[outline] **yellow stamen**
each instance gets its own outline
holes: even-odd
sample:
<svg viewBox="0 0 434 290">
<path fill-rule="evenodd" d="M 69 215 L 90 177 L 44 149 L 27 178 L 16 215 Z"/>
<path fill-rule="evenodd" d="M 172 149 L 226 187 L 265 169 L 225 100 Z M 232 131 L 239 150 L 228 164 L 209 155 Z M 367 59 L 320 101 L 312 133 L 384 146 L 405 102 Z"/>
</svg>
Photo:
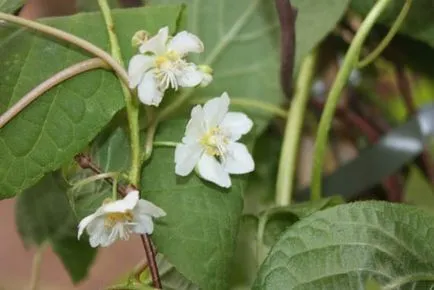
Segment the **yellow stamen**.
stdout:
<svg viewBox="0 0 434 290">
<path fill-rule="evenodd" d="M 132 211 L 129 210 L 123 213 L 121 212 L 116 212 L 110 213 L 105 216 L 105 226 L 108 227 L 112 227 L 117 223 L 123 223 L 130 222 L 132 221 L 134 216 L 133 215 Z"/>
<path fill-rule="evenodd" d="M 228 144 L 228 142 L 227 138 L 223 136 L 221 131 L 219 128 L 215 127 L 211 129 L 200 139 L 200 142 L 205 148 L 206 153 L 213 156 L 222 156 L 222 152 L 219 148 L 219 146 Z"/>
</svg>

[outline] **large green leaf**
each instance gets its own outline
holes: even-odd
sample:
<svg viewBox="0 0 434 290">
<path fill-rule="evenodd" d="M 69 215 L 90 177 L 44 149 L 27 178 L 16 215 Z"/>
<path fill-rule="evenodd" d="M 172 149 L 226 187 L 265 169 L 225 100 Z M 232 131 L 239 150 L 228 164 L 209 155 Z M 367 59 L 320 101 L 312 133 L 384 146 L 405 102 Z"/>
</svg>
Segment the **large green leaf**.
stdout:
<svg viewBox="0 0 434 290">
<path fill-rule="evenodd" d="M 119 83 L 113 73 L 102 70 L 98 70 L 80 75 L 57 86 L 42 96 L 2 129 L 0 129 L 0 198 L 10 197 L 35 183 L 47 172 L 57 168 L 66 160 L 71 158 L 91 140 L 124 104 Z M 0 73 L 0 114 L 35 86 L 57 72 L 91 56 L 75 47 L 39 34 L 24 30 L 12 33 L 10 27 L 0 26 L 0 35 L 6 30 L 9 37 L 0 39 L 0 62 L 2 66 Z M 131 38 L 135 31 L 145 28 L 150 31 L 154 32 L 164 25 L 169 25 L 173 31 L 182 8 L 178 6 L 167 6 L 120 10 L 113 13 L 116 24 L 116 29 L 126 61 L 135 52 L 131 47 Z M 45 23 L 80 36 L 107 50 L 109 43 L 103 19 L 99 13 L 88 13 L 73 16 L 44 20 Z"/>
<path fill-rule="evenodd" d="M 420 40 L 424 41 L 434 47 L 434 39 L 432 36 L 434 32 L 434 22 L 432 16 L 434 12 L 434 7 L 431 0 L 417 0 L 412 2 L 410 10 L 405 20 L 400 29 L 401 32 Z M 395 0 L 390 2 L 389 7 L 384 11 L 379 20 L 379 23 L 385 24 L 389 26 L 393 23 L 407 0 Z M 376 0 L 351 0 L 351 8 L 365 16 L 375 4 Z"/>
<path fill-rule="evenodd" d="M 12 13 L 24 5 L 25 0 L 0 0 L 0 11 L 3 12 L 8 13 Z"/>
<path fill-rule="evenodd" d="M 16 221 L 18 230 L 23 240 L 27 246 L 34 245 L 40 246 L 45 243 L 49 243 L 62 261 L 74 282 L 78 282 L 87 276 L 88 271 L 96 253 L 96 250 L 91 248 L 86 240 L 78 241 L 76 235 L 77 221 L 70 206 L 66 193 L 68 186 L 63 183 L 61 177 L 56 173 L 49 173 L 34 186 L 25 190 L 22 194 L 18 196 L 16 206 Z"/>
<path fill-rule="evenodd" d="M 360 202 L 339 206 L 316 213 L 290 227 L 280 238 L 261 267 L 253 289 L 363 289 L 366 282 L 372 277 L 386 289 L 431 289 L 434 285 L 434 253 L 432 244 L 434 240 L 434 216 L 413 206 L 393 204 L 382 202 Z"/>
<path fill-rule="evenodd" d="M 264 0 L 189 0 L 152 0 L 151 3 L 186 3 L 188 7 L 187 11 L 188 29 L 200 36 L 205 45 L 205 53 L 196 56 L 195 61 L 206 63 L 212 66 L 214 70 L 214 81 L 210 86 L 196 92 L 196 97 L 209 96 L 218 96 L 225 90 L 233 97 L 243 97 L 276 104 L 283 102 L 279 80 L 280 55 L 279 24 L 274 1 Z M 309 0 L 294 0 L 290 2 L 298 8 L 296 31 L 296 64 L 299 64 L 303 57 L 330 32 L 343 13 L 349 0 L 329 0 L 325 1 Z M 269 118 L 255 117 L 256 124 L 261 128 Z"/>
</svg>

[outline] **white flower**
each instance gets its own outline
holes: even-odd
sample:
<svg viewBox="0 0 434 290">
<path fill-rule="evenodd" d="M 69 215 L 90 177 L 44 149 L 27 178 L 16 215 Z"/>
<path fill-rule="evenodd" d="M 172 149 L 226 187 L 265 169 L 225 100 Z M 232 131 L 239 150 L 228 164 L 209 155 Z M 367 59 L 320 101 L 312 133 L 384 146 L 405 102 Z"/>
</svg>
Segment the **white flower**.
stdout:
<svg viewBox="0 0 434 290">
<path fill-rule="evenodd" d="M 141 54 L 135 55 L 130 61 L 128 71 L 130 88 L 138 87 L 138 95 L 141 102 L 147 105 L 159 106 L 165 91 L 170 87 L 176 90 L 180 87 L 193 87 L 202 83 L 205 74 L 197 68 L 195 64 L 186 62 L 185 58 L 189 52 L 199 53 L 204 51 L 203 43 L 196 35 L 183 31 L 169 39 L 168 27 L 164 27 L 154 36 L 140 45 L 139 50 Z"/>
<path fill-rule="evenodd" d="M 250 172 L 254 170 L 254 162 L 245 145 L 237 142 L 242 136 L 251 130 L 253 123 L 244 113 L 236 112 L 228 112 L 230 100 L 227 93 L 223 93 L 221 97 L 214 98 L 208 101 L 203 107 L 198 105 L 193 108 L 191 114 L 191 118 L 187 124 L 186 131 L 181 144 L 177 145 L 175 152 L 176 174 L 183 176 L 187 175 L 196 167 L 199 175 L 205 179 L 227 188 L 231 186 L 231 180 L 228 174 L 242 174 Z"/>
<path fill-rule="evenodd" d="M 150 202 L 139 198 L 139 191 L 131 191 L 121 200 L 105 202 L 102 206 L 97 209 L 96 212 L 86 217 L 80 221 L 78 228 L 78 238 L 79 240 L 85 228 L 90 237 L 89 243 L 93 247 L 101 246 L 105 247 L 110 245 L 118 239 L 127 240 L 131 233 L 147 234 L 151 234 L 154 228 L 152 218 L 158 218 L 167 215 L 162 209 Z"/>
</svg>

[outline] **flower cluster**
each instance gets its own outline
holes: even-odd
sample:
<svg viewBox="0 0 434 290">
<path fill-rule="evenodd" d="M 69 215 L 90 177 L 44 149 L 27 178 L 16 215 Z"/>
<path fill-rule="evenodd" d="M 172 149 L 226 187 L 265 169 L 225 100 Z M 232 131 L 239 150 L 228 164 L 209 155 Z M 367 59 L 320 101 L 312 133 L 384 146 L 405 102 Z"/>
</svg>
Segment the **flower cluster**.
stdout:
<svg viewBox="0 0 434 290">
<path fill-rule="evenodd" d="M 139 54 L 133 56 L 129 63 L 128 71 L 129 77 L 129 85 L 131 89 L 138 87 L 138 96 L 142 103 L 149 105 L 158 106 L 162 100 L 165 91 L 169 88 L 176 90 L 180 87 L 194 87 L 200 85 L 204 86 L 208 84 L 212 81 L 211 71 L 209 67 L 205 66 L 197 66 L 193 63 L 189 63 L 185 59 L 188 53 L 199 53 L 203 52 L 204 48 L 202 41 L 195 35 L 185 31 L 180 32 L 172 38 L 169 38 L 168 26 L 160 29 L 156 35 L 149 39 L 142 33 L 142 40 L 136 40 L 135 43 L 139 44 Z"/>
<path fill-rule="evenodd" d="M 182 142 L 177 145 L 175 151 L 175 174 L 183 176 L 189 175 L 195 168 L 200 177 L 228 189 L 232 183 L 229 174 L 243 174 L 253 171 L 255 166 L 254 161 L 246 146 L 239 142 L 240 138 L 251 130 L 253 123 L 243 112 L 229 112 L 230 98 L 226 92 L 220 96 L 209 100 L 203 106 L 197 105 L 191 110 L 191 117 L 187 125 Z M 204 50 L 203 44 L 197 36 L 185 31 L 176 34 L 173 38 L 169 37 L 168 27 L 164 27 L 154 36 L 148 39 L 148 33 L 144 31 L 137 31 L 132 40 L 132 44 L 138 47 L 140 53 L 132 57 L 128 66 L 129 82 L 131 90 L 137 88 L 138 98 L 146 105 L 159 106 L 166 90 L 170 88 L 176 90 L 180 87 L 206 86 L 213 80 L 211 68 L 205 65 L 198 65 L 186 61 L 186 57 L 189 52 L 199 53 Z M 78 239 L 86 229 L 90 239 L 90 245 L 93 247 L 110 245 L 117 240 L 127 240 L 132 233 L 143 234 L 153 234 L 153 218 L 165 217 L 166 213 L 162 209 L 150 202 L 139 198 L 139 191 L 132 191 L 121 200 L 107 200 L 92 214 L 80 221 L 78 228 Z"/>
</svg>

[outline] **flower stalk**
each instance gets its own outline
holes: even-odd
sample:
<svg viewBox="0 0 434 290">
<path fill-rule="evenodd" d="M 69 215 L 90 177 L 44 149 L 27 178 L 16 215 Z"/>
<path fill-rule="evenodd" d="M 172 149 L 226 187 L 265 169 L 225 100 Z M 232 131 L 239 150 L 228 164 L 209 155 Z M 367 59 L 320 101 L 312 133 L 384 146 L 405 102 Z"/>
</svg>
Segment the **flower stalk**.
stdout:
<svg viewBox="0 0 434 290">
<path fill-rule="evenodd" d="M 304 120 L 304 116 L 310 95 L 310 90 L 315 69 L 317 52 L 315 50 L 305 58 L 302 64 L 296 85 L 295 92 L 290 109 L 287 115 L 287 119 L 279 163 L 279 167 L 276 186 L 276 206 L 286 206 L 290 204 L 294 187 L 295 174 L 298 154 L 298 150 L 302 126 Z"/>
</svg>

